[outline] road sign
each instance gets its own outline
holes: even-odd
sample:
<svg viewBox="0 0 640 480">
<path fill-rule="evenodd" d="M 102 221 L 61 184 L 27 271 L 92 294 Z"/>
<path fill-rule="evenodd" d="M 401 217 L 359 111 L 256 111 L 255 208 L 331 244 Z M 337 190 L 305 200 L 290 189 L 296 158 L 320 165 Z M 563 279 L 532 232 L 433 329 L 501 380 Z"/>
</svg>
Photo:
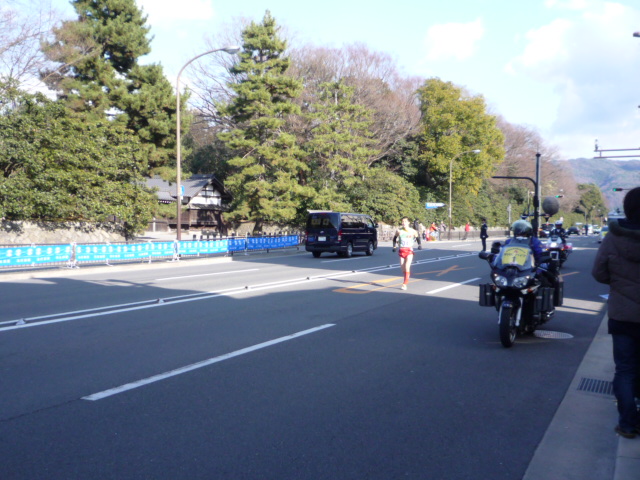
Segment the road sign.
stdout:
<svg viewBox="0 0 640 480">
<path fill-rule="evenodd" d="M 445 206 L 445 204 L 443 203 L 435 203 L 429 202 L 425 203 L 425 209 L 430 209 L 437 208 Z"/>
</svg>

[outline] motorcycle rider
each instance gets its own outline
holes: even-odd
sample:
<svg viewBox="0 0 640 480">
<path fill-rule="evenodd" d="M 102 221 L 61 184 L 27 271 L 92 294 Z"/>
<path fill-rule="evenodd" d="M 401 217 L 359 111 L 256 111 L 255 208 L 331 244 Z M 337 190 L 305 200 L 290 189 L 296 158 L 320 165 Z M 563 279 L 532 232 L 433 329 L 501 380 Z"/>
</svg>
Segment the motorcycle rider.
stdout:
<svg viewBox="0 0 640 480">
<path fill-rule="evenodd" d="M 566 231 L 563 227 L 563 221 L 559 220 L 555 222 L 555 228 L 551 231 L 549 236 L 557 235 L 557 236 L 561 238 L 563 244 L 566 244 Z"/>
<path fill-rule="evenodd" d="M 536 237 L 532 237 L 533 230 L 531 224 L 527 221 L 522 219 L 514 222 L 511 228 L 514 236 L 509 238 L 505 241 L 505 245 L 509 245 L 514 239 L 518 239 L 529 238 L 529 245 L 535 260 L 536 266 L 541 265 L 541 257 L 543 253 L 543 248 L 540 240 Z"/>
<path fill-rule="evenodd" d="M 542 244 L 538 238 L 532 236 L 533 231 L 532 226 L 527 220 L 517 220 L 512 224 L 513 237 L 508 238 L 505 242 L 505 245 L 509 245 L 512 241 L 516 240 L 529 239 L 529 246 L 534 258 L 537 269 L 537 276 L 542 282 L 542 286 L 555 288 L 557 281 L 556 271 L 548 264 L 543 262 L 543 248 Z"/>
</svg>

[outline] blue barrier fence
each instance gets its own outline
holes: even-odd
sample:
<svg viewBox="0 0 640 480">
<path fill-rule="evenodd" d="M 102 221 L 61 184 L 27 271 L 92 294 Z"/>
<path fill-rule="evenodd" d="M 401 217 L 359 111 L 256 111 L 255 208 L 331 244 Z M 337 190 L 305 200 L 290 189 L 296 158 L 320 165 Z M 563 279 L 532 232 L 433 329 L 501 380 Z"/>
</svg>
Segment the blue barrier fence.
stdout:
<svg viewBox="0 0 640 480">
<path fill-rule="evenodd" d="M 230 254 L 241 252 L 278 249 L 299 246 L 301 238 L 297 235 L 266 237 L 229 238 L 217 240 L 153 242 L 122 244 L 98 244 L 36 245 L 0 248 L 0 269 L 8 267 L 29 267 L 59 264 L 65 264 L 70 267 L 76 267 L 81 264 L 96 263 L 109 264 L 113 262 L 122 262 L 139 260 L 151 262 L 153 259 L 170 258 L 177 260 L 182 257 Z"/>
</svg>

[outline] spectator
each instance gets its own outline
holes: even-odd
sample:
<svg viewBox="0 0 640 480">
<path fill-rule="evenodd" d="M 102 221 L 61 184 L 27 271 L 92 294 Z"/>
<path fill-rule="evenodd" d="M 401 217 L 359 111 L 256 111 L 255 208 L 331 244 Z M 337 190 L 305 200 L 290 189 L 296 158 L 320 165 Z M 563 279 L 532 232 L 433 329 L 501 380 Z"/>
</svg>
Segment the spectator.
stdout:
<svg viewBox="0 0 640 480">
<path fill-rule="evenodd" d="M 418 219 L 415 219 L 413 223 L 413 228 L 417 233 L 418 234 L 416 238 L 417 244 L 418 242 L 419 249 L 421 249 L 421 242 L 420 227 L 420 223 Z"/>
<path fill-rule="evenodd" d="M 610 285 L 608 304 L 608 332 L 612 335 L 615 370 L 613 385 L 614 394 L 617 400 L 618 420 L 615 431 L 625 438 L 634 438 L 640 431 L 640 417 L 635 400 L 635 387 L 639 374 L 638 358 L 640 360 L 640 299 L 638 293 L 640 289 L 640 247 L 640 187 L 636 187 L 628 192 L 624 200 L 625 219 L 610 219 L 609 224 L 609 232 L 604 238 L 596 256 L 592 271 L 593 276 L 598 282 Z"/>
<path fill-rule="evenodd" d="M 463 238 L 462 239 L 462 240 L 466 240 L 470 231 L 470 224 L 468 221 L 465 226 L 465 233 Z"/>
<path fill-rule="evenodd" d="M 429 228 L 429 235 L 433 241 L 437 240 L 437 230 L 438 230 L 435 222 L 432 222 Z"/>
</svg>

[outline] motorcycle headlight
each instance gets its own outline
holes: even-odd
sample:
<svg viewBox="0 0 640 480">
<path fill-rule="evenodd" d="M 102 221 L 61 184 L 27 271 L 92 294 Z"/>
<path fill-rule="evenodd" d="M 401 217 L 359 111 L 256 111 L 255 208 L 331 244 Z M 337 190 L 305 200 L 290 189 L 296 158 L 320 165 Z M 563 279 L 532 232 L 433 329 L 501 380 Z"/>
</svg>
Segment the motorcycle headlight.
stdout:
<svg viewBox="0 0 640 480">
<path fill-rule="evenodd" d="M 555 248 L 557 247 L 557 243 L 555 242 L 551 242 L 550 244 L 550 248 Z"/>
<path fill-rule="evenodd" d="M 523 288 L 528 284 L 530 276 L 525 276 L 523 277 L 516 277 L 513 282 L 514 287 L 519 288 Z"/>
<path fill-rule="evenodd" d="M 495 275 L 494 278 L 494 283 L 499 287 L 506 287 L 508 284 L 508 279 L 500 275 Z"/>
</svg>

